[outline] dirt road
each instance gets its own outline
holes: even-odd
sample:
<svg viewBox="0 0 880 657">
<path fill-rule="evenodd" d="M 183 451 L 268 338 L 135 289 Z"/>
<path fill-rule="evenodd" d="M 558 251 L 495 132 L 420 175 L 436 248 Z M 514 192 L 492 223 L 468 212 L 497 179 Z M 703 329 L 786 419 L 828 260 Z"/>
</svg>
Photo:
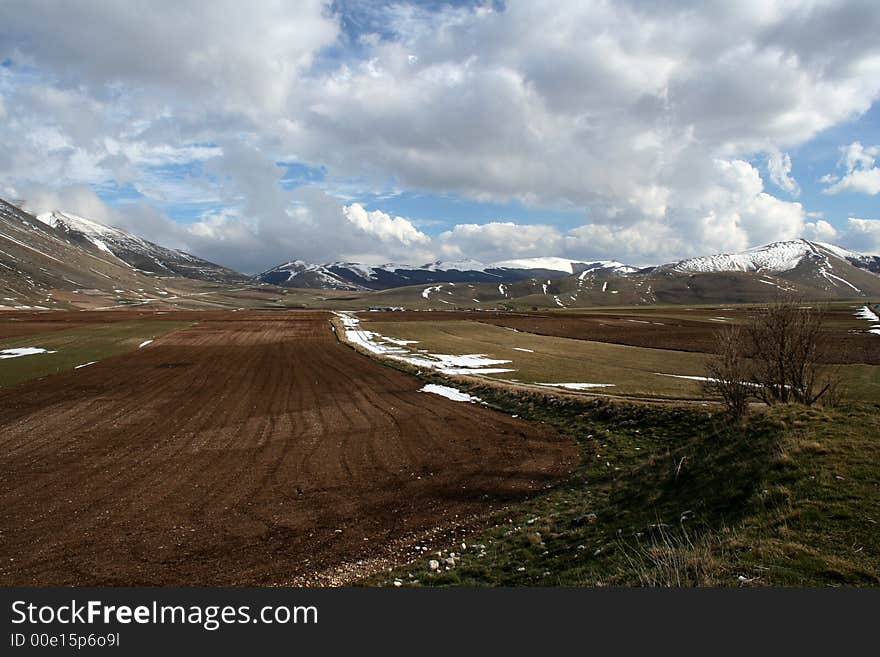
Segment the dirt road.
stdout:
<svg viewBox="0 0 880 657">
<path fill-rule="evenodd" d="M 425 531 L 454 524 L 467 516 L 522 497 L 555 482 L 574 466 L 577 455 L 573 442 L 552 431 L 472 405 L 421 392 L 418 380 L 376 363 L 335 341 L 325 313 L 241 313 L 205 314 L 198 325 L 166 335 L 143 349 L 85 368 L 26 383 L 0 393 L 0 582 L 4 585 L 86 585 L 281 584 L 306 581 L 346 563 L 383 556 L 398 539 L 417 541 Z"/>
</svg>

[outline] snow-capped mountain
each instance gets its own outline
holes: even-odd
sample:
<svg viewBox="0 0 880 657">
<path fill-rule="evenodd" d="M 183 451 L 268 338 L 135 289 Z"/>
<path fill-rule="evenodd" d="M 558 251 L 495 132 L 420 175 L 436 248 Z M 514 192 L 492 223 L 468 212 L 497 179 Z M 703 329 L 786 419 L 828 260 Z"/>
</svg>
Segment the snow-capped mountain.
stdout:
<svg viewBox="0 0 880 657">
<path fill-rule="evenodd" d="M 801 239 L 772 243 L 737 253 L 721 254 L 692 258 L 680 261 L 668 266 L 676 271 L 685 272 L 711 272 L 732 271 L 781 273 L 796 268 L 805 258 L 825 261 L 830 256 L 846 260 L 852 264 L 863 263 L 863 268 L 870 269 L 880 258 L 873 256 L 867 256 L 829 244 Z"/>
<path fill-rule="evenodd" d="M 838 290 L 851 294 L 863 294 L 865 288 L 876 288 L 878 277 L 867 272 L 880 272 L 880 256 L 867 255 L 844 249 L 836 245 L 802 239 L 772 243 L 737 253 L 721 254 L 687 259 L 658 268 L 659 272 L 665 270 L 683 273 L 751 272 L 756 274 L 771 275 L 794 283 L 828 291 Z"/>
<path fill-rule="evenodd" d="M 37 215 L 38 220 L 67 235 L 74 242 L 89 243 L 133 268 L 159 275 L 178 276 L 211 281 L 240 281 L 247 278 L 237 272 L 204 260 L 182 251 L 163 247 L 123 230 L 105 225 L 94 220 L 63 211 L 55 211 Z"/>
<path fill-rule="evenodd" d="M 621 274 L 635 272 L 635 268 L 613 261 L 586 262 L 554 257 L 507 260 L 488 264 L 473 260 L 439 261 L 418 266 L 400 264 L 366 265 L 358 263 L 338 262 L 323 264 L 312 264 L 297 260 L 282 264 L 258 275 L 258 279 L 263 282 L 289 287 L 353 290 L 381 290 L 411 285 L 432 284 L 440 282 L 467 283 L 492 282 L 496 284 L 532 279 L 553 280 L 579 274 L 604 272 Z"/>
</svg>

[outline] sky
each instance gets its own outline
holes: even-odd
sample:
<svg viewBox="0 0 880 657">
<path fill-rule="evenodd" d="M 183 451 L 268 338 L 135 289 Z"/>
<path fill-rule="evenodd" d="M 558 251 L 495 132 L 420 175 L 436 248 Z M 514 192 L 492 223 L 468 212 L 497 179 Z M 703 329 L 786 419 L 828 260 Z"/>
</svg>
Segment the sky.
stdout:
<svg viewBox="0 0 880 657">
<path fill-rule="evenodd" d="M 686 0 L 449 2 L 170 0 L 57 0 L 3 0 L 0 11 L 0 197 L 24 201 L 30 211 L 67 210 L 134 232 L 152 240 L 249 273 L 291 260 L 423 263 L 471 258 L 485 262 L 549 254 L 583 260 L 613 259 L 641 266 L 805 236 L 868 253 L 880 253 L 880 16 L 875 0 L 827 2 L 809 0 L 690 1 Z"/>
</svg>

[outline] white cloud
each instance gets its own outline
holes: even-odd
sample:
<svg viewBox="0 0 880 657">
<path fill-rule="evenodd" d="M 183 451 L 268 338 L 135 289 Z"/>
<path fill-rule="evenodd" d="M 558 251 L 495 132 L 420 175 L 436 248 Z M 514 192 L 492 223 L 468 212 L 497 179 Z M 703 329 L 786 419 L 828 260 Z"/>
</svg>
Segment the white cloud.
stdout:
<svg viewBox="0 0 880 657">
<path fill-rule="evenodd" d="M 833 183 L 823 191 L 828 194 L 835 194 L 845 191 L 851 191 L 874 195 L 880 193 L 880 167 L 876 166 L 876 158 L 880 153 L 880 146 L 873 146 L 865 147 L 858 141 L 841 148 L 843 154 L 840 161 L 839 166 L 845 169 L 845 174 L 838 178 L 830 174 L 822 178 L 822 182 Z"/>
<path fill-rule="evenodd" d="M 782 153 L 779 149 L 774 148 L 768 153 L 767 162 L 767 168 L 770 179 L 773 184 L 795 196 L 799 194 L 799 187 L 797 181 L 791 177 L 792 164 L 790 156 L 786 153 Z"/>
<path fill-rule="evenodd" d="M 452 229 L 441 234 L 437 239 L 442 258 L 452 260 L 466 257 L 488 262 L 524 257 L 537 256 L 560 253 L 563 246 L 563 235 L 553 226 L 518 224 L 511 222 L 491 222 L 486 224 L 458 224 Z"/>
<path fill-rule="evenodd" d="M 817 221 L 806 224 L 804 233 L 804 237 L 815 241 L 828 242 L 833 242 L 837 241 L 839 237 L 839 233 L 833 225 L 822 219 L 818 219 Z"/>
<path fill-rule="evenodd" d="M 880 14 L 871 2 L 816 3 L 811 0 L 741 3 L 554 2 L 553 12 L 535 2 L 508 2 L 505 9 L 368 5 L 372 27 L 349 49 L 337 15 L 319 0 L 294 3 L 176 2 L 150 13 L 133 0 L 107 3 L 90 0 L 60 3 L 34 0 L 2 3 L 0 58 L 9 57 L 15 65 L 0 68 L 0 179 L 14 189 L 133 186 L 154 206 L 195 202 L 217 208 L 192 225 L 178 225 L 146 206 L 126 205 L 128 226 L 167 239 L 224 263 L 251 270 L 291 257 L 333 259 L 356 254 L 384 259 L 461 256 L 488 258 L 559 253 L 650 261 L 744 247 L 809 231 L 803 206 L 770 195 L 749 158 L 765 153 L 770 182 L 789 194 L 798 194 L 788 151 L 825 129 L 864 113 L 880 95 Z M 568 231 L 550 225 L 519 227 L 506 223 L 454 226 L 433 240 L 405 219 L 341 202 L 314 188 L 290 192 L 280 188 L 281 162 L 293 160 L 327 168 L 329 188 L 354 181 L 367 190 L 410 189 L 584 211 L 585 225 Z M 827 191 L 880 192 L 876 147 L 851 149 Z"/>
<path fill-rule="evenodd" d="M 841 244 L 850 248 L 867 253 L 880 255 L 880 219 L 849 218 L 846 232 L 841 239 Z"/>
<path fill-rule="evenodd" d="M 343 208 L 343 212 L 348 220 L 359 230 L 382 241 L 394 240 L 406 246 L 423 245 L 430 243 L 430 238 L 419 230 L 407 219 L 399 216 L 393 217 L 379 210 L 373 211 L 367 211 L 357 202 Z"/>
</svg>

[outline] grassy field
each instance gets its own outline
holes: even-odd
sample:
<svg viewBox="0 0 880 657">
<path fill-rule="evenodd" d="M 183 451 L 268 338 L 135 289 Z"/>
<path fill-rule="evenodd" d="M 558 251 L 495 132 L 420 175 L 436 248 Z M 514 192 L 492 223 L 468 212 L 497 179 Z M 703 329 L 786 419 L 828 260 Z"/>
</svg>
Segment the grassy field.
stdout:
<svg viewBox="0 0 880 657">
<path fill-rule="evenodd" d="M 153 339 L 178 328 L 191 325 L 191 322 L 167 320 L 151 320 L 114 323 L 11 338 L 0 340 L 0 350 L 27 347 L 41 348 L 55 353 L 43 353 L 0 360 L 0 388 L 13 386 L 21 382 L 53 374 L 135 349 L 144 341 Z"/>
<path fill-rule="evenodd" d="M 457 354 L 485 354 L 493 358 L 510 360 L 509 368 L 517 371 L 493 376 L 525 383 L 593 383 L 614 385 L 595 389 L 605 394 L 628 396 L 668 398 L 701 398 L 705 396 L 698 381 L 664 375 L 705 376 L 706 355 L 697 353 L 637 347 L 538 335 L 466 320 L 429 322 L 369 322 L 366 327 L 385 336 L 420 342 L 412 348 L 426 349 L 433 353 Z M 880 366 L 846 365 L 838 369 L 843 381 L 841 394 L 848 398 L 880 402 Z"/>
<path fill-rule="evenodd" d="M 476 536 L 434 552 L 419 552 L 409 564 L 369 580 L 365 584 L 433 586 L 563 585 L 726 586 L 875 586 L 880 584 L 880 472 L 875 465 L 880 457 L 880 415 L 877 404 L 850 404 L 832 409 L 777 407 L 754 415 L 743 425 L 730 424 L 722 415 L 694 407 L 650 406 L 604 400 L 551 400 L 530 394 L 507 395 L 485 385 L 467 389 L 498 409 L 559 427 L 579 443 L 583 463 L 567 485 L 492 518 Z"/>
</svg>

